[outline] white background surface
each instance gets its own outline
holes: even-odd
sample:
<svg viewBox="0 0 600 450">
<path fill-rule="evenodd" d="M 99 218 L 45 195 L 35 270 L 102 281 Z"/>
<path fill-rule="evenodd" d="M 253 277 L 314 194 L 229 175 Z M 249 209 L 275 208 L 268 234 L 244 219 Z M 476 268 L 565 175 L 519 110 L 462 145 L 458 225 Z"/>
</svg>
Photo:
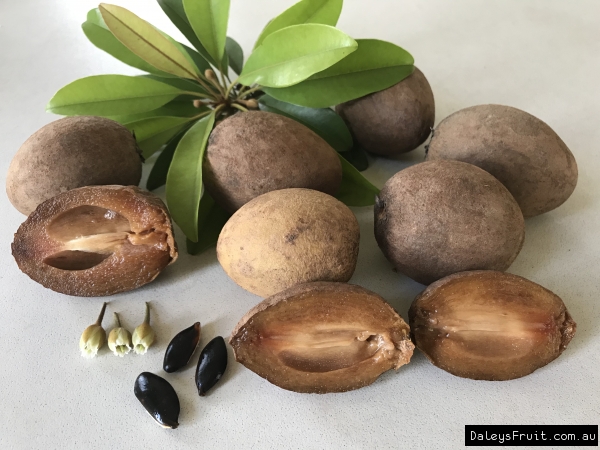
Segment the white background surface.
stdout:
<svg viewBox="0 0 600 450">
<path fill-rule="evenodd" d="M 278 389 L 232 360 L 222 382 L 206 398 L 198 398 L 193 382 L 195 363 L 181 373 L 166 376 L 180 395 L 182 407 L 179 430 L 163 430 L 150 419 L 133 395 L 133 381 L 141 371 L 161 372 L 165 345 L 174 334 L 199 319 L 203 325 L 202 346 L 217 334 L 227 336 L 242 315 L 261 299 L 238 288 L 219 267 L 214 249 L 194 258 L 182 252 L 180 259 L 148 287 L 111 297 L 105 328 L 112 328 L 112 311 L 117 311 L 131 331 L 142 319 L 144 301 L 151 301 L 158 340 L 146 356 L 115 357 L 105 348 L 94 361 L 81 358 L 77 345 L 81 331 L 94 321 L 103 300 L 69 297 L 45 289 L 20 272 L 10 254 L 11 237 L 25 217 L 12 208 L 5 195 L 0 195 L 0 448 L 156 449 L 379 448 L 461 448 L 464 444 L 464 424 L 597 424 L 600 420 L 600 315 L 599 298 L 600 148 L 600 2 L 592 0 L 485 1 L 471 0 L 346 0 L 339 27 L 356 38 L 374 37 L 389 40 L 409 49 L 432 85 L 437 105 L 436 123 L 459 108 L 482 103 L 501 103 L 521 108 L 547 121 L 571 148 L 580 166 L 579 185 L 570 200 L 556 211 L 527 221 L 525 246 L 510 271 L 544 285 L 562 297 L 578 325 L 577 334 L 564 354 L 551 364 L 522 379 L 496 383 L 460 379 L 435 368 L 417 350 L 411 364 L 382 376 L 375 384 L 354 392 L 319 396 L 297 394 Z M 79 77 L 103 73 L 136 73 L 88 43 L 80 28 L 88 10 L 98 5 L 94 0 L 0 0 L 0 172 L 3 184 L 10 160 L 25 139 L 43 125 L 57 118 L 44 112 L 44 106 L 58 88 Z M 352 281 L 382 294 L 406 318 L 407 307 L 423 286 L 393 272 L 374 242 L 372 208 L 356 208 L 362 233 L 358 267 Z M 289 0 L 233 0 L 229 32 L 248 52 L 266 21 L 293 3 Z M 424 158 L 422 148 L 396 161 L 377 159 L 365 175 L 380 186 L 397 171 Z M 176 37 L 180 36 L 154 1 L 117 0 L 121 4 Z"/>
</svg>

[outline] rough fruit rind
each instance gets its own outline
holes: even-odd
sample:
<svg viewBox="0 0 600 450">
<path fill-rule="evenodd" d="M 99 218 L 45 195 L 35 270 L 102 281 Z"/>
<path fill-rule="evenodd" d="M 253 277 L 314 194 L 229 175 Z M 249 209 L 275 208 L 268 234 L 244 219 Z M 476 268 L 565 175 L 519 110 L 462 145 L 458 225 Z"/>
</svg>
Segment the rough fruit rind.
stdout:
<svg viewBox="0 0 600 450">
<path fill-rule="evenodd" d="M 479 269 L 504 271 L 511 265 L 522 248 L 525 230 L 523 217 L 518 205 L 506 188 L 490 174 L 475 166 L 462 162 L 441 160 L 421 163 L 400 171 L 387 181 L 377 198 L 374 210 L 375 220 L 375 237 L 383 253 L 398 271 L 423 284 L 428 284 L 453 273 Z"/>
<path fill-rule="evenodd" d="M 509 380 L 527 375 L 557 358 L 564 350 L 575 334 L 576 325 L 561 299 L 555 294 L 539 285 L 519 276 L 495 271 L 470 271 L 449 276 L 434 283 L 414 299 L 409 311 L 409 319 L 414 342 L 434 365 L 457 376 L 481 380 Z"/>
<path fill-rule="evenodd" d="M 336 152 L 328 143 L 310 129 L 296 121 L 274 113 L 259 111 L 252 111 L 237 114 L 220 123 L 212 132 L 210 136 L 203 168 L 203 176 L 206 189 L 220 206 L 232 213 L 257 196 L 275 190 L 290 188 L 308 188 L 335 195 L 340 186 L 342 178 L 342 167 Z"/>
<path fill-rule="evenodd" d="M 348 207 L 329 195 L 309 189 L 285 189 L 267 193 L 247 203 L 232 216 L 221 231 L 217 245 L 217 257 L 226 273 L 241 287 L 259 296 L 266 297 L 296 284 L 314 281 L 349 281 L 356 266 L 359 247 L 360 231 L 357 219 Z"/>
<path fill-rule="evenodd" d="M 298 285 L 270 297 L 253 308 L 242 318 L 233 331 L 229 341 L 237 361 L 275 385 L 294 392 L 315 393 L 342 392 L 360 388 L 371 384 L 385 371 L 398 368 L 410 361 L 414 347 L 409 336 L 409 327 L 398 314 L 381 296 L 361 287 L 343 283 L 315 282 Z"/>
<path fill-rule="evenodd" d="M 545 213 L 558 207 L 568 199 L 576 187 L 578 175 L 578 168 L 573 154 L 557 134 L 545 123 L 534 116 L 516 108 L 500 105 L 478 105 L 461 110 L 444 119 L 436 128 L 428 148 L 427 160 L 450 159 L 474 164 L 490 173 L 504 184 L 515 198 L 526 218 Z"/>
</svg>

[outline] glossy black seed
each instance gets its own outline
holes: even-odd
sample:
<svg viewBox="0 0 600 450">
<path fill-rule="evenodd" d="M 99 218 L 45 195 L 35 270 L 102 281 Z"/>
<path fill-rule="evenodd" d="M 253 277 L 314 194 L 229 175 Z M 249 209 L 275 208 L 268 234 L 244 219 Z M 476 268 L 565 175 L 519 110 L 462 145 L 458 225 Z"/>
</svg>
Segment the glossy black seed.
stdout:
<svg viewBox="0 0 600 450">
<path fill-rule="evenodd" d="M 143 372 L 137 377 L 134 387 L 134 392 L 136 396 L 150 415 L 163 427 L 174 429 L 178 427 L 178 418 L 180 411 L 180 403 L 176 392 L 169 382 L 161 377 L 149 372 Z"/>
<path fill-rule="evenodd" d="M 224 339 L 220 335 L 209 342 L 202 351 L 198 362 L 195 379 L 199 395 L 202 396 L 217 383 L 224 373 L 227 366 L 227 351 Z"/>
<path fill-rule="evenodd" d="M 176 335 L 171 341 L 167 347 L 165 354 L 163 365 L 163 369 L 170 374 L 186 366 L 189 362 L 200 340 L 201 328 L 200 322 L 197 322 L 190 327 L 185 329 Z"/>
</svg>

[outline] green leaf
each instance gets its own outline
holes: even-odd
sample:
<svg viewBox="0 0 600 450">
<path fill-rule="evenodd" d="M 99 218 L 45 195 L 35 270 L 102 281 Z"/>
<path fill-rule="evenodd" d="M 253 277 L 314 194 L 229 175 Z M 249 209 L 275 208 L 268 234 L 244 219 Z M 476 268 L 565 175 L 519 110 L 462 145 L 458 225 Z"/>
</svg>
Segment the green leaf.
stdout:
<svg viewBox="0 0 600 450">
<path fill-rule="evenodd" d="M 185 13 L 183 4 L 183 0 L 158 0 L 159 5 L 172 22 L 181 32 L 206 61 L 216 67 L 217 65 L 213 59 L 206 50 L 194 32 Z"/>
<path fill-rule="evenodd" d="M 300 105 L 317 108 L 335 105 L 385 89 L 399 82 L 411 74 L 414 69 L 412 56 L 403 49 L 391 43 L 377 40 L 357 40 L 359 49 L 338 63 L 297 85 L 283 89 L 266 89 L 267 93 L 280 100 Z"/>
<path fill-rule="evenodd" d="M 88 11 L 87 20 L 81 25 L 84 33 L 90 42 L 98 48 L 102 50 L 124 63 L 128 65 L 144 71 L 165 77 L 169 77 L 173 75 L 160 71 L 140 58 L 132 52 L 118 40 L 106 26 L 99 10 L 96 8 Z"/>
<path fill-rule="evenodd" d="M 365 170 L 369 167 L 369 163 L 367 155 L 364 149 L 360 144 L 356 143 L 350 150 L 344 153 L 343 157 L 359 171 L 361 172 Z"/>
<path fill-rule="evenodd" d="M 200 200 L 202 193 L 202 165 L 207 142 L 215 121 L 215 116 L 214 112 L 208 116 L 198 121 L 182 138 L 177 147 L 167 175 L 166 190 L 167 205 L 174 221 L 178 224 L 188 239 L 194 242 L 198 242 L 198 219 Z"/>
<path fill-rule="evenodd" d="M 194 67 L 180 50 L 153 26 L 126 9 L 118 6 L 103 3 L 98 7 L 107 26 L 114 36 L 135 54 L 153 66 L 162 71 L 184 78 L 195 79 L 196 75 Z"/>
<path fill-rule="evenodd" d="M 320 136 L 339 152 L 345 152 L 351 149 L 353 145 L 353 139 L 343 119 L 332 110 L 327 108 L 320 109 L 308 108 L 291 104 L 277 100 L 267 95 L 263 95 L 259 100 L 259 106 L 260 110 L 280 114 L 293 119 L 301 123 L 309 128 Z"/>
<path fill-rule="evenodd" d="M 379 193 L 379 189 L 372 184 L 351 164 L 340 154 L 338 153 L 342 166 L 343 175 L 341 185 L 336 197 L 348 206 L 370 206 L 374 204 L 376 195 Z"/>
<path fill-rule="evenodd" d="M 245 85 L 259 84 L 263 86 L 274 87 L 285 87 L 299 83 L 314 74 L 330 67 L 357 49 L 357 43 L 350 37 L 332 26 L 317 24 L 305 24 L 291 26 L 272 33 L 264 41 L 261 46 L 254 50 L 246 63 L 238 81 Z"/>
<path fill-rule="evenodd" d="M 196 108 L 191 100 L 183 101 L 174 100 L 156 109 L 142 113 L 137 114 L 121 115 L 109 116 L 107 117 L 122 124 L 126 124 L 148 118 L 165 117 L 163 116 L 176 117 L 193 117 L 209 109 L 206 107 Z"/>
<path fill-rule="evenodd" d="M 91 115 L 106 116 L 132 114 L 153 110 L 167 103 L 185 92 L 173 86 L 145 77 L 134 77 L 122 75 L 96 75 L 76 80 L 60 89 L 49 102 L 47 106 L 47 111 L 57 114 L 66 115 Z"/>
<path fill-rule="evenodd" d="M 228 55 L 229 65 L 235 73 L 239 75 L 242 71 L 243 67 L 243 51 L 240 45 L 231 37 L 226 37 L 226 55 Z"/>
<path fill-rule="evenodd" d="M 291 7 L 269 22 L 260 35 L 254 47 L 255 48 L 261 45 L 265 38 L 271 34 L 279 30 L 290 26 L 308 23 L 314 23 L 335 26 L 340 16 L 343 4 L 343 0 L 302 0 Z"/>
<path fill-rule="evenodd" d="M 198 224 L 198 242 L 194 242 L 188 239 L 186 241 L 188 253 L 193 255 L 201 253 L 216 244 L 221 231 L 223 227 L 231 215 L 215 203 L 211 196 L 205 191 L 200 201 Z"/>
<path fill-rule="evenodd" d="M 147 179 L 146 188 L 151 191 L 157 189 L 165 184 L 166 182 L 168 171 L 176 148 L 184 133 L 185 132 L 180 132 L 170 139 L 156 160 Z"/>
<path fill-rule="evenodd" d="M 197 92 L 199 93 L 206 94 L 206 90 L 204 88 L 194 81 L 180 78 L 163 78 L 158 76 L 152 75 L 142 75 L 139 77 L 148 78 L 172 86 L 176 88 L 185 93 L 193 96 L 193 92 Z"/>
<path fill-rule="evenodd" d="M 230 0 L 183 0 L 183 4 L 186 15 L 192 28 L 209 55 L 216 61 L 222 62 L 225 49 L 227 28 L 230 5 Z"/>
<path fill-rule="evenodd" d="M 139 120 L 124 124 L 124 125 L 135 134 L 138 145 L 142 150 L 144 158 L 147 158 L 160 149 L 164 144 L 194 119 L 186 117 L 171 117 L 165 116 L 163 117 L 153 117 Z"/>
</svg>

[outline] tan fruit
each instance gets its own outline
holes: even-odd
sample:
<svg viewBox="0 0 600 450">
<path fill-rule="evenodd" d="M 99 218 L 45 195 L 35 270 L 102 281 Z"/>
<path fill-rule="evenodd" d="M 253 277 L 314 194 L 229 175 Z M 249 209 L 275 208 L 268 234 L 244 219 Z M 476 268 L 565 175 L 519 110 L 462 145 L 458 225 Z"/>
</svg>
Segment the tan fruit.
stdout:
<svg viewBox="0 0 600 450">
<path fill-rule="evenodd" d="M 377 155 L 390 156 L 401 154 L 415 149 L 424 142 L 430 134 L 435 120 L 435 105 L 433 93 L 427 80 L 421 71 L 416 66 L 413 74 L 388 89 L 338 105 L 335 110 L 346 122 L 356 140 L 368 151 Z"/>
<path fill-rule="evenodd" d="M 557 358 L 564 350 L 575 334 L 576 325 L 560 298 L 545 288 L 519 276 L 493 271 L 471 271 L 449 276 L 431 285 L 414 300 L 409 311 L 410 325 L 416 346 L 437 366 L 457 376 L 481 380 L 509 380 L 527 375 Z"/>
<path fill-rule="evenodd" d="M 530 217 L 545 213 L 559 206 L 567 200 L 574 190 L 577 182 L 578 174 L 577 164 L 572 153 L 556 133 L 545 123 L 533 116 L 519 109 L 500 105 L 480 105 L 461 110 L 444 119 L 437 127 L 428 148 L 427 160 L 447 159 L 461 161 L 473 164 L 492 174 L 505 185 L 517 201 L 525 217 Z"/>
<path fill-rule="evenodd" d="M 361 287 L 342 283 L 315 282 L 295 286 L 263 301 L 246 314 L 233 331 L 229 341 L 237 360 L 268 381 L 284 389 L 305 393 L 319 393 L 342 392 L 363 387 L 372 383 L 385 371 L 396 369 L 409 362 L 414 348 L 409 336 L 409 327 L 391 306 L 380 296 Z"/>
<path fill-rule="evenodd" d="M 341 184 L 342 174 L 341 164 L 335 150 L 314 132 L 296 121 L 277 114 L 259 111 L 252 111 L 237 114 L 219 124 L 211 134 L 206 152 L 206 157 L 203 169 L 205 187 L 218 204 L 232 213 L 257 196 L 275 190 L 290 188 L 308 188 L 335 195 Z"/>
<path fill-rule="evenodd" d="M 54 291 L 77 296 L 104 296 L 137 288 L 154 280 L 163 269 L 177 259 L 177 248 L 173 237 L 171 219 L 163 202 L 157 196 L 133 186 L 113 186 L 82 187 L 60 194 L 42 203 L 17 230 L 12 246 L 12 253 L 20 269 L 35 281 Z"/>
<path fill-rule="evenodd" d="M 347 206 L 329 195 L 317 191 L 305 189 L 286 189 L 268 193 L 254 199 L 241 208 L 231 217 L 222 230 L 217 243 L 217 257 L 226 273 L 239 285 L 252 293 L 265 297 L 300 283 L 312 281 L 349 281 L 354 271 L 358 255 L 360 231 L 356 218 Z"/>
<path fill-rule="evenodd" d="M 505 271 L 520 252 L 524 238 L 524 220 L 516 201 L 502 184 L 488 173 L 472 165 L 461 162 L 441 160 L 421 163 L 400 171 L 385 184 L 376 201 L 375 210 L 375 237 L 384 254 L 400 272 L 423 284 L 427 284 L 453 273 L 469 270 L 484 269 Z"/>
<path fill-rule="evenodd" d="M 79 187 L 93 185 L 138 185 L 142 171 L 142 160 L 135 139 L 129 130 L 116 122 L 105 118 L 90 116 L 76 116 L 63 118 L 46 125 L 25 141 L 12 160 L 7 176 L 6 188 L 9 199 L 15 208 L 28 216 L 40 203 L 65 191 Z"/>
</svg>

